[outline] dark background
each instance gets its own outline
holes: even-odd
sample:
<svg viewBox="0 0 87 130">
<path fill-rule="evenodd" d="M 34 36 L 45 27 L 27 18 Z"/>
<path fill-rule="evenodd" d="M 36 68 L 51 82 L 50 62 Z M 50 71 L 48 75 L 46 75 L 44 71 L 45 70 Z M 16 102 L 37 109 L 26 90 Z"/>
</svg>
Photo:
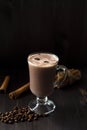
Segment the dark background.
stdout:
<svg viewBox="0 0 87 130">
<path fill-rule="evenodd" d="M 87 64 L 87 56 L 86 58 L 87 50 L 87 4 L 86 0 L 0 0 L 0 66 L 10 66 L 8 67 L 15 66 L 26 66 L 27 64 L 27 56 L 31 53 L 37 51 L 45 51 L 52 52 L 58 55 L 60 59 L 60 64 L 63 64 L 67 66 L 78 67 L 86 66 Z"/>
<path fill-rule="evenodd" d="M 3 82 L 6 75 L 9 74 L 11 78 L 7 90 L 7 94 L 0 94 L 0 112 L 4 112 L 9 111 L 15 106 L 26 106 L 35 96 L 29 91 L 20 96 L 17 100 L 11 100 L 8 95 L 8 93 L 20 87 L 26 83 L 29 82 L 29 78 L 27 60 L 28 55 L 36 51 L 43 51 L 52 52 L 58 55 L 60 59 L 60 63 L 58 64 L 63 64 L 70 68 L 79 68 L 82 76 L 80 81 L 76 82 L 72 85 L 67 85 L 66 89 L 55 89 L 50 98 L 55 102 L 56 106 L 56 111 L 51 114 L 47 117 L 33 122 L 24 122 L 12 124 L 7 124 L 0 122 L 0 130 L 58 130 L 87 130 L 87 94 L 86 97 L 86 103 L 81 101 L 81 100 L 85 98 L 81 96 L 80 92 L 80 88 L 87 88 L 87 0 L 0 0 L 0 87 Z"/>
</svg>

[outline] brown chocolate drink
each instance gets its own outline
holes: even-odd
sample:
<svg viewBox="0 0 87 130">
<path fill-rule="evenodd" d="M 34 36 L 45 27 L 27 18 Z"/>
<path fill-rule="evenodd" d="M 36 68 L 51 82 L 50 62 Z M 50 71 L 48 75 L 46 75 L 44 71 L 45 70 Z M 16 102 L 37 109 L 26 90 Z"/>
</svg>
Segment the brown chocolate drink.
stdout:
<svg viewBox="0 0 87 130">
<path fill-rule="evenodd" d="M 39 97 L 47 96 L 52 92 L 53 88 L 53 84 L 56 72 L 56 67 L 58 63 L 59 60 L 57 56 L 53 54 L 47 53 L 38 53 L 30 55 L 29 54 L 28 61 L 29 68 L 30 82 L 30 89 L 34 95 L 38 96 Z"/>
</svg>

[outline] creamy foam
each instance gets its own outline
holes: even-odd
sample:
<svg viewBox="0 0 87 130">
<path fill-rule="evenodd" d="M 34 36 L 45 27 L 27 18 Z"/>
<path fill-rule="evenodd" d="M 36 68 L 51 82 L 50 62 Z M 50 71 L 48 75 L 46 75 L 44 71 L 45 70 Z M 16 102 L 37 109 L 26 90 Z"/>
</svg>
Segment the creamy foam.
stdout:
<svg viewBox="0 0 87 130">
<path fill-rule="evenodd" d="M 53 54 L 43 53 L 36 53 L 38 54 L 33 54 L 28 57 L 29 64 L 30 63 L 33 65 L 41 67 L 49 67 L 54 65 L 58 63 L 58 59 L 59 60 L 57 56 Z"/>
</svg>

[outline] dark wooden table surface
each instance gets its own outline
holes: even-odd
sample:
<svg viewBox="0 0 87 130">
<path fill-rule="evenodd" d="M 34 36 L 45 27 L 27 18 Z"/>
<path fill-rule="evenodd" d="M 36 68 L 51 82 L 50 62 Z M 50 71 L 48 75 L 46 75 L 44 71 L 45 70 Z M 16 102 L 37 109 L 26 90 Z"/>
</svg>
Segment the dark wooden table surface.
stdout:
<svg viewBox="0 0 87 130">
<path fill-rule="evenodd" d="M 12 124 L 7 124 L 0 122 L 0 130 L 39 130 L 87 130 L 87 105 L 82 103 L 81 101 L 80 88 L 84 88 L 87 87 L 87 69 L 83 69 L 81 70 L 82 74 L 82 78 L 79 82 L 67 87 L 66 89 L 62 89 L 62 90 L 55 89 L 53 93 L 50 97 L 54 102 L 55 102 L 56 106 L 55 112 L 54 112 L 48 116 L 32 122 L 23 122 Z M 28 82 L 28 69 L 15 69 L 17 68 L 9 70 L 7 69 L 1 69 L 0 72 L 0 84 L 1 84 L 5 76 L 5 75 L 10 74 L 11 78 L 10 83 L 7 90 L 7 94 L 0 94 L 0 111 L 3 112 L 10 111 L 15 105 L 20 106 L 27 106 L 30 100 L 36 97 L 33 96 L 30 91 L 23 95 L 19 98 L 15 100 L 13 100 L 9 99 L 8 93 L 11 91 Z"/>
</svg>

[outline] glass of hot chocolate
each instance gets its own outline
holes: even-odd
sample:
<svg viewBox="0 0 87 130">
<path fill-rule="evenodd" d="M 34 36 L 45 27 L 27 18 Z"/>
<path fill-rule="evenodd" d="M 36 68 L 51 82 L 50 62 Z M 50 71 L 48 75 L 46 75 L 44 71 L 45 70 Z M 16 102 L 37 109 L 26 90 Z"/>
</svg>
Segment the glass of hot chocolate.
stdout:
<svg viewBox="0 0 87 130">
<path fill-rule="evenodd" d="M 54 111 L 56 106 L 55 106 L 54 102 L 48 99 L 48 96 L 53 92 L 54 86 L 55 85 L 59 85 L 57 81 L 56 83 L 55 80 L 56 72 L 60 70 L 64 71 L 65 75 L 65 78 L 67 74 L 67 70 L 66 67 L 65 67 L 58 65 L 59 60 L 58 56 L 54 55 L 56 54 L 46 53 L 33 53 L 35 54 L 30 54 L 28 57 L 29 74 L 30 85 L 30 89 L 32 93 L 36 96 L 36 99 L 35 100 L 30 102 L 29 104 L 29 108 L 33 111 L 34 111 L 39 114 L 48 114 Z"/>
</svg>

